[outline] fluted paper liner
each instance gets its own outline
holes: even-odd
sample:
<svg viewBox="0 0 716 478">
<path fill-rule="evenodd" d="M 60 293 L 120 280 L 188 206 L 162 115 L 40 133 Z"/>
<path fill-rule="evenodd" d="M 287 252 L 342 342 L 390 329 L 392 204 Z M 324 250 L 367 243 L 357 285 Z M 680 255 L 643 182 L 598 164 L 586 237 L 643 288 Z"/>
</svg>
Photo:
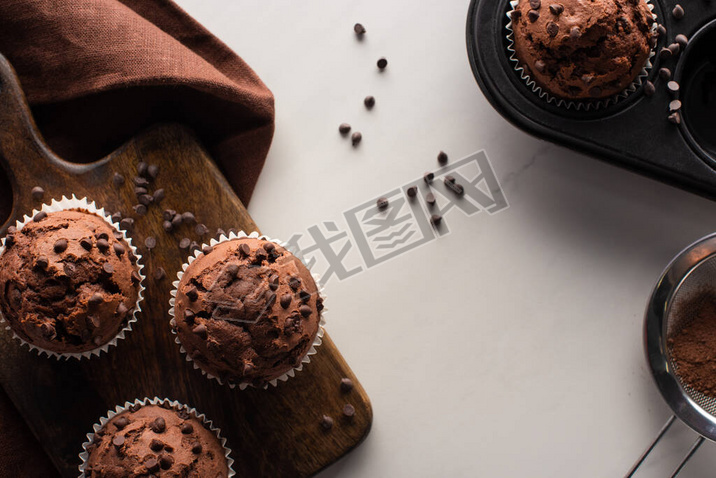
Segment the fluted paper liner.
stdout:
<svg viewBox="0 0 716 478">
<path fill-rule="evenodd" d="M 28 342 L 14 332 L 0 309 L 0 326 L 4 325 L 6 330 L 11 332 L 13 338 L 17 340 L 23 345 L 27 345 L 31 351 L 36 351 L 41 357 L 44 353 L 49 357 L 68 360 L 72 358 L 76 359 L 89 358 L 93 356 L 98 356 L 103 352 L 107 352 L 109 348 L 117 345 L 118 340 L 124 339 L 126 334 L 132 330 L 132 324 L 137 321 L 137 316 L 141 309 L 141 304 L 145 288 L 143 284 L 145 276 L 142 272 L 144 266 L 140 262 L 142 258 L 125 231 L 121 230 L 118 224 L 112 221 L 111 216 L 102 208 L 98 208 L 94 202 L 89 202 L 87 198 L 78 199 L 74 194 L 69 198 L 64 196 L 59 200 L 53 198 L 49 204 L 44 204 L 38 209 L 34 209 L 30 215 L 25 215 L 23 219 L 16 222 L 16 227 L 19 232 L 27 224 L 32 221 L 34 216 L 41 211 L 48 213 L 66 210 L 80 210 L 101 217 L 116 230 L 120 232 L 137 259 L 136 265 L 140 278 L 137 301 L 132 316 L 112 340 L 94 349 L 84 352 L 60 353 L 48 350 Z M 0 256 L 4 253 L 6 238 L 2 238 L 2 245 L 0 245 Z"/>
<path fill-rule="evenodd" d="M 170 309 L 172 332 L 175 336 L 175 342 L 180 346 L 180 350 L 188 362 L 192 363 L 194 368 L 198 370 L 208 378 L 214 380 L 223 385 L 223 380 L 207 372 L 189 356 L 182 344 L 178 335 L 174 329 L 175 317 L 174 307 L 179 284 L 186 270 L 193 261 L 203 255 L 202 251 L 206 245 L 213 247 L 222 242 L 245 238 L 261 239 L 275 243 L 293 253 L 284 242 L 253 232 L 247 235 L 243 230 L 237 233 L 231 232 L 227 234 L 223 234 L 217 239 L 211 239 L 209 244 L 202 244 L 199 249 L 194 252 L 182 266 L 177 275 L 178 279 L 172 283 L 174 288 L 171 292 Z M 267 389 L 269 384 L 275 387 L 280 382 L 284 382 L 295 376 L 295 372 L 303 370 L 303 365 L 311 362 L 310 357 L 317 353 L 317 349 L 322 343 L 322 338 L 324 334 L 325 317 L 326 307 L 320 313 L 319 328 L 312 345 L 303 357 L 298 366 L 293 368 L 279 377 L 269 381 L 262 387 Z M 311 273 L 318 289 L 318 293 L 321 298 L 325 299 L 319 277 L 316 273 Z M 247 383 L 234 384 L 226 382 L 232 389 L 238 386 L 241 391 L 249 387 L 257 388 L 253 384 Z"/>
<path fill-rule="evenodd" d="M 133 406 L 142 406 L 153 405 L 158 406 L 167 405 L 177 412 L 181 411 L 185 411 L 195 418 L 203 422 L 209 430 L 215 434 L 221 445 L 224 449 L 228 470 L 227 478 L 235 477 L 235 472 L 233 469 L 234 460 L 230 457 L 231 451 L 226 444 L 226 439 L 221 436 L 221 429 L 213 426 L 213 422 L 195 409 L 176 401 L 155 397 L 151 398 L 137 399 L 133 402 L 127 402 L 123 405 L 117 405 L 114 410 L 109 410 L 106 416 L 101 418 L 99 422 L 93 425 L 93 432 L 86 435 L 87 441 L 82 444 L 83 452 L 80 453 L 81 464 L 79 466 L 80 473 L 79 478 L 86 478 L 85 471 L 86 465 L 89 458 L 89 447 L 93 442 L 95 433 L 105 426 L 107 422 L 117 415 L 128 410 Z"/>
<path fill-rule="evenodd" d="M 650 60 L 656 55 L 653 47 L 644 65 L 634 81 L 619 93 L 607 98 L 591 100 L 569 100 L 551 95 L 540 86 L 536 82 L 522 65 L 516 53 L 514 45 L 514 32 L 512 28 L 512 15 L 519 3 L 519 0 L 510 0 L 511 10 L 507 12 L 508 22 L 506 26 L 508 33 L 506 37 L 508 41 L 507 50 L 509 54 L 509 59 L 514 65 L 514 69 L 519 73 L 520 77 L 525 83 L 537 96 L 551 104 L 569 109 L 583 110 L 587 111 L 601 109 L 620 102 L 638 90 L 649 75 L 649 72 L 653 66 Z M 657 27 L 657 16 L 653 13 L 654 7 L 649 0 L 645 0 L 655 21 L 651 28 L 654 33 Z"/>
</svg>

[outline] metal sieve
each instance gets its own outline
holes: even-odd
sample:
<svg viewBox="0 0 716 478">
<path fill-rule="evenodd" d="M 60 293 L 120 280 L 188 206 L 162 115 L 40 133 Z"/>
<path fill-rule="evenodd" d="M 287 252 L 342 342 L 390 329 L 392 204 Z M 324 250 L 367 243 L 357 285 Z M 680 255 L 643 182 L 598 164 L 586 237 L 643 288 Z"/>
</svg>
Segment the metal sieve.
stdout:
<svg viewBox="0 0 716 478">
<path fill-rule="evenodd" d="M 705 439 L 716 441 L 716 398 L 705 395 L 693 389 L 683 382 L 671 357 L 668 340 L 684 326 L 692 314 L 690 309 L 694 311 L 700 306 L 694 301 L 698 295 L 710 291 L 716 292 L 716 233 L 699 240 L 685 249 L 672 260 L 660 277 L 649 300 L 645 315 L 645 349 L 648 363 L 657 386 L 664 399 L 675 414 L 669 419 L 655 439 L 625 476 L 631 477 L 678 417 L 688 426 L 700 435 L 687 454 L 682 460 L 671 476 L 677 476 Z"/>
</svg>

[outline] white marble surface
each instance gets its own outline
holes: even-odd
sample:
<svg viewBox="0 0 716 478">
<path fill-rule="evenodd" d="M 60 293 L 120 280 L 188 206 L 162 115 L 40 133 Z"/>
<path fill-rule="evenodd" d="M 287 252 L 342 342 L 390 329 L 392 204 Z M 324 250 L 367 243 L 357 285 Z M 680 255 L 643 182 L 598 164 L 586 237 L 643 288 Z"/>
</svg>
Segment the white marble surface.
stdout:
<svg viewBox="0 0 716 478">
<path fill-rule="evenodd" d="M 442 148 L 454 159 L 485 149 L 509 200 L 510 208 L 496 215 L 450 216 L 451 235 L 343 281 L 331 281 L 327 287 L 331 335 L 371 396 L 375 414 L 373 429 L 363 445 L 319 476 L 324 477 L 557 477 L 621 477 L 670 415 L 652 382 L 642 351 L 642 317 L 648 295 L 661 270 L 680 249 L 714 229 L 716 208 L 711 202 L 525 135 L 503 120 L 486 101 L 472 77 L 466 54 L 464 31 L 468 2 L 439 0 L 345 1 L 313 0 L 178 0 L 181 5 L 250 63 L 276 95 L 277 123 L 273 146 L 249 210 L 264 232 L 283 239 L 325 220 L 340 220 L 343 211 L 401 185 L 436 166 L 435 156 Z M 667 477 L 696 436 L 679 423 L 638 476 Z M 711 475 L 716 464 L 713 444 L 706 443 L 682 474 L 684 478 Z M 337 125 L 346 120 L 363 132 L 364 142 L 355 150 L 337 134 Z M 355 40 L 351 27 L 358 20 L 369 30 L 363 43 Z M 376 96 L 378 106 L 368 113 L 361 103 L 367 93 Z M 391 62 L 385 74 L 378 74 L 374 62 L 383 55 Z"/>
</svg>

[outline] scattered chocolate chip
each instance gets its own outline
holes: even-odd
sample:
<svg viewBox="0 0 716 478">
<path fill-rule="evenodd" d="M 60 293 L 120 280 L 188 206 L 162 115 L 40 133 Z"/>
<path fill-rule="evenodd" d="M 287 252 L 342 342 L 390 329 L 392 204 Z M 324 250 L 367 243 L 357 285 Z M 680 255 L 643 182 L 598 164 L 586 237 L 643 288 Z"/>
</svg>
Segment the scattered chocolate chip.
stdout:
<svg viewBox="0 0 716 478">
<path fill-rule="evenodd" d="M 685 10 L 684 9 L 681 5 L 678 4 L 673 8 L 672 13 L 673 17 L 678 20 L 683 18 L 685 14 Z"/>
<path fill-rule="evenodd" d="M 244 256 L 249 256 L 251 251 L 249 244 L 243 243 L 239 246 L 239 249 L 240 253 Z"/>
<path fill-rule="evenodd" d="M 530 0 L 529 2 L 531 9 L 535 10 L 539 10 L 541 7 L 541 0 Z"/>
<path fill-rule="evenodd" d="M 299 309 L 300 314 L 304 317 L 306 317 L 310 316 L 312 311 L 310 306 L 303 304 L 305 305 L 301 305 Z"/>
<path fill-rule="evenodd" d="M 255 253 L 255 258 L 258 263 L 265 261 L 268 257 L 267 253 L 262 249 L 257 249 Z"/>
<path fill-rule="evenodd" d="M 165 232 L 169 233 L 170 232 L 173 230 L 173 226 L 171 222 L 167 220 L 165 220 L 164 222 L 163 220 L 162 226 Z"/>
<path fill-rule="evenodd" d="M 345 377 L 341 379 L 340 385 L 340 389 L 343 393 L 347 393 L 351 391 L 354 387 L 354 385 L 351 379 L 346 377 Z"/>
<path fill-rule="evenodd" d="M 113 183 L 115 187 L 119 187 L 125 184 L 125 180 L 124 176 L 119 173 L 114 173 L 112 180 Z"/>
<path fill-rule="evenodd" d="M 362 134 L 359 132 L 354 132 L 351 137 L 351 141 L 353 146 L 357 146 L 362 140 Z"/>
<path fill-rule="evenodd" d="M 667 31 L 665 27 L 661 24 L 658 24 L 656 30 L 658 36 L 662 37 L 666 35 Z"/>
<path fill-rule="evenodd" d="M 287 309 L 289 308 L 292 301 L 292 295 L 287 293 L 282 295 L 280 300 L 280 304 L 283 309 Z"/>
<path fill-rule="evenodd" d="M 669 108 L 670 112 L 674 112 L 680 110 L 682 106 L 682 105 L 681 101 L 677 100 L 674 100 L 669 103 Z"/>
<path fill-rule="evenodd" d="M 384 210 L 388 208 L 389 204 L 388 198 L 382 197 L 377 200 L 377 206 L 379 210 Z"/>
<path fill-rule="evenodd" d="M 438 162 L 440 165 L 444 165 L 447 164 L 448 160 L 448 156 L 444 151 L 440 151 L 438 154 L 437 158 Z"/>
<path fill-rule="evenodd" d="M 177 215 L 176 212 L 176 211 L 168 209 L 166 210 L 164 210 L 162 214 L 164 220 L 166 221 L 170 221 Z"/>
<path fill-rule="evenodd" d="M 155 271 L 154 273 L 154 277 L 156 281 L 160 281 L 166 277 L 166 272 L 163 267 L 158 267 Z"/>
<path fill-rule="evenodd" d="M 205 255 L 206 255 L 210 254 L 213 250 L 213 247 L 209 245 L 204 245 L 202 249 L 202 253 Z"/>
<path fill-rule="evenodd" d="M 559 32 L 559 25 L 553 22 L 548 22 L 546 28 L 547 31 L 550 37 L 555 37 Z"/>
<path fill-rule="evenodd" d="M 160 465 L 162 469 L 166 470 L 170 469 L 173 465 L 174 463 L 174 459 L 171 455 L 167 454 L 162 454 L 159 459 Z"/>
<path fill-rule="evenodd" d="M 417 191 L 418 191 L 416 186 L 412 186 L 407 189 L 407 193 L 408 197 L 413 198 L 415 198 L 417 195 Z"/>
<path fill-rule="evenodd" d="M 564 9 L 563 5 L 559 4 L 553 4 L 549 6 L 550 12 L 555 15 L 559 15 L 563 13 Z"/>
<path fill-rule="evenodd" d="M 115 435 L 112 439 L 112 444 L 116 447 L 120 447 L 125 443 L 125 439 L 123 435 Z"/>
<path fill-rule="evenodd" d="M 43 188 L 38 186 L 36 186 L 32 188 L 31 193 L 32 198 L 36 201 L 38 201 L 42 199 L 44 195 L 45 192 Z"/>
<path fill-rule="evenodd" d="M 339 132 L 340 134 L 345 136 L 346 135 L 350 132 L 351 128 L 351 126 L 350 125 L 346 123 L 343 123 L 339 125 Z"/>
<path fill-rule="evenodd" d="M 681 116 L 679 112 L 674 112 L 668 116 L 668 120 L 672 123 L 677 125 L 681 124 Z"/>
<path fill-rule="evenodd" d="M 434 180 L 434 173 L 430 172 L 426 172 L 423 177 L 424 181 L 429 184 L 430 183 Z"/>
<path fill-rule="evenodd" d="M 208 336 L 207 328 L 204 324 L 200 324 L 198 325 L 192 329 L 192 332 L 202 339 L 206 339 Z"/>
<path fill-rule="evenodd" d="M 198 298 L 198 292 L 195 286 L 191 285 L 185 292 L 185 294 L 190 301 L 193 302 L 197 300 Z"/>
<path fill-rule="evenodd" d="M 128 312 L 128 308 L 126 306 L 123 302 L 120 302 L 117 307 L 116 312 L 117 315 L 123 315 L 127 313 Z"/>
<path fill-rule="evenodd" d="M 354 26 L 354 32 L 359 36 L 361 36 L 365 34 L 366 33 L 366 29 L 365 28 L 362 24 L 358 23 L 357 22 Z"/>
<path fill-rule="evenodd" d="M 152 430 L 156 433 L 162 433 L 165 431 L 166 427 L 166 423 L 163 417 L 157 417 L 150 426 Z"/>
<path fill-rule="evenodd" d="M 451 175 L 446 175 L 444 178 L 444 182 L 446 183 L 450 183 L 454 184 L 456 181 L 455 177 Z"/>
<path fill-rule="evenodd" d="M 678 82 L 674 81 L 670 81 L 667 83 L 667 87 L 670 92 L 674 93 L 678 93 L 680 89 L 680 86 Z"/>
<path fill-rule="evenodd" d="M 689 41 L 687 36 L 683 34 L 677 34 L 675 38 L 676 43 L 678 43 L 683 50 L 687 47 Z"/>
<path fill-rule="evenodd" d="M 152 164 L 154 165 L 149 165 L 147 169 L 148 176 L 152 179 L 156 179 L 159 173 L 159 166 Z"/>
<path fill-rule="evenodd" d="M 143 187 L 135 187 L 134 192 L 137 197 L 144 195 L 148 193 L 148 189 Z"/>
<path fill-rule="evenodd" d="M 446 178 L 445 177 L 444 183 L 448 189 L 449 189 L 454 193 L 459 196 L 463 194 L 464 192 L 464 187 L 454 181 L 450 181 Z"/>
<path fill-rule="evenodd" d="M 35 222 L 39 222 L 46 218 L 48 214 L 43 211 L 39 211 L 33 218 L 34 223 Z"/>
<path fill-rule="evenodd" d="M 342 412 L 344 416 L 350 418 L 354 416 L 355 414 L 355 409 L 353 405 L 349 404 L 345 404 L 343 408 Z"/>
<path fill-rule="evenodd" d="M 37 258 L 35 262 L 35 266 L 40 269 L 45 269 L 47 268 L 49 264 L 49 260 L 45 257 L 41 256 Z"/>
<path fill-rule="evenodd" d="M 154 202 L 157 203 L 161 202 L 165 197 L 165 190 L 161 188 L 156 190 L 155 190 L 153 194 Z"/>
<path fill-rule="evenodd" d="M 209 231 L 209 230 L 206 225 L 202 224 L 197 224 L 195 227 L 195 233 L 200 236 L 202 236 L 206 235 Z"/>
<path fill-rule="evenodd" d="M 113 274 L 114 272 L 114 268 L 112 264 L 108 262 L 107 262 L 103 264 L 103 269 L 105 273 L 109 274 Z"/>
<path fill-rule="evenodd" d="M 667 81 L 671 79 L 672 74 L 670 69 L 664 67 L 659 69 L 659 77 L 664 80 Z"/>
<path fill-rule="evenodd" d="M 151 205 L 154 201 L 154 197 L 148 194 L 144 194 L 140 196 L 139 195 L 138 201 L 143 205 L 147 206 Z"/>
<path fill-rule="evenodd" d="M 677 43 L 673 43 L 668 46 L 668 48 L 674 57 L 678 56 L 681 50 L 681 48 L 679 44 Z"/>
<path fill-rule="evenodd" d="M 124 238 L 123 232 L 115 230 L 113 231 L 113 235 L 116 241 L 122 241 Z"/>
<path fill-rule="evenodd" d="M 110 246 L 108 241 L 106 238 L 102 237 L 103 238 L 98 239 L 96 245 L 97 243 L 97 248 L 102 252 L 106 252 L 109 248 Z"/>
<path fill-rule="evenodd" d="M 435 214 L 431 216 L 430 220 L 432 224 L 436 227 L 440 225 L 442 220 L 442 216 L 440 215 Z"/>
<path fill-rule="evenodd" d="M 182 221 L 187 224 L 193 224 L 197 221 L 193 213 L 189 212 L 185 212 L 183 213 L 182 214 Z"/>
<path fill-rule="evenodd" d="M 181 424 L 180 429 L 182 434 L 191 434 L 193 431 L 193 426 L 191 423 L 185 422 Z"/>
<path fill-rule="evenodd" d="M 540 15 L 538 11 L 534 10 L 530 10 L 527 15 L 530 22 L 534 23 L 535 22 L 538 20 Z"/>
<path fill-rule="evenodd" d="M 113 244 L 113 249 L 116 255 L 118 256 L 122 256 L 126 251 L 125 247 L 119 242 L 117 242 Z"/>
<path fill-rule="evenodd" d="M 120 221 L 120 228 L 124 229 L 125 230 L 131 230 L 133 227 L 135 222 L 134 219 L 130 218 L 125 218 Z"/>
<path fill-rule="evenodd" d="M 146 162 L 139 162 L 137 166 L 137 173 L 141 176 L 146 176 L 147 172 L 148 166 Z"/>
<path fill-rule="evenodd" d="M 123 217 L 121 212 L 116 212 L 110 216 L 113 222 L 117 223 L 121 221 L 122 217 Z"/>
<path fill-rule="evenodd" d="M 385 69 L 387 66 L 388 62 L 386 58 L 380 58 L 377 62 L 377 67 L 381 70 Z"/>
<path fill-rule="evenodd" d="M 137 215 L 142 216 L 146 215 L 147 213 L 147 209 L 146 205 L 142 204 L 138 204 L 134 206 L 133 205 L 133 209 Z"/>
<path fill-rule="evenodd" d="M 364 105 L 367 107 L 365 108 L 371 109 L 375 106 L 375 102 L 376 102 L 374 97 L 369 95 L 370 96 L 366 96 L 364 100 Z"/>
<path fill-rule="evenodd" d="M 193 444 L 191 450 L 194 454 L 200 454 L 202 451 L 202 447 L 201 443 L 197 442 Z"/>
<path fill-rule="evenodd" d="M 432 206 L 436 204 L 436 199 L 433 193 L 428 193 L 425 197 L 425 199 L 426 203 L 430 206 Z"/>
<path fill-rule="evenodd" d="M 321 427 L 325 430 L 329 430 L 333 427 L 334 423 L 334 419 L 327 415 L 323 415 L 320 422 Z"/>
<path fill-rule="evenodd" d="M 145 239 L 145 245 L 148 250 L 150 250 L 154 249 L 157 245 L 157 241 L 154 237 L 150 236 Z"/>
<path fill-rule="evenodd" d="M 124 416 L 120 416 L 113 422 L 117 429 L 120 430 L 124 429 L 129 423 L 129 419 L 128 418 Z"/>
<path fill-rule="evenodd" d="M 93 243 L 91 239 L 87 238 L 82 238 L 79 242 L 82 248 L 88 251 L 92 250 L 93 244 Z"/>
<path fill-rule="evenodd" d="M 663 60 L 667 60 L 671 58 L 673 54 L 671 50 L 669 48 L 663 47 L 659 52 L 659 58 Z"/>
<path fill-rule="evenodd" d="M 189 248 L 191 243 L 191 240 L 188 238 L 184 238 L 180 240 L 179 244 L 179 248 L 184 250 Z"/>
<path fill-rule="evenodd" d="M 100 232 L 102 233 L 97 233 L 95 234 L 95 238 L 99 240 L 100 239 L 108 240 L 109 239 L 109 235 L 105 232 Z"/>
<path fill-rule="evenodd" d="M 577 26 L 573 26 L 570 30 L 569 34 L 571 39 L 575 40 L 581 37 L 581 31 L 579 27 Z"/>
<path fill-rule="evenodd" d="M 133 182 L 135 186 L 140 187 L 148 188 L 149 184 L 148 180 L 144 178 L 140 177 L 133 177 Z"/>
<path fill-rule="evenodd" d="M 53 247 L 55 253 L 59 254 L 63 252 L 67 249 L 68 245 L 68 243 L 66 239 L 60 239 L 55 242 L 54 247 L 54 249 Z"/>
<path fill-rule="evenodd" d="M 171 221 L 171 225 L 175 228 L 180 226 L 182 224 L 183 220 L 183 218 L 181 214 L 176 214 Z"/>
</svg>

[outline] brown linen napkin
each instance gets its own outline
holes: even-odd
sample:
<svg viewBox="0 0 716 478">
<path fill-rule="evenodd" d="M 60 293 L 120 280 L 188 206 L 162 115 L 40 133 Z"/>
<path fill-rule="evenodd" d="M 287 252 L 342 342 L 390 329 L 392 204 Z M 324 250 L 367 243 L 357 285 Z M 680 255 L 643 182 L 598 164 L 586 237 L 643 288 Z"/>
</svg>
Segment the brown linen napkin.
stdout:
<svg viewBox="0 0 716 478">
<path fill-rule="evenodd" d="M 7 57 L 16 70 L 40 130 L 51 148 L 64 159 L 77 162 L 89 162 L 103 157 L 139 131 L 157 122 L 179 121 L 193 128 L 218 164 L 244 204 L 248 203 L 269 148 L 274 131 L 274 110 L 272 94 L 245 62 L 170 0 L 0 0 L 0 52 Z M 51 477 L 56 474 L 4 393 L 0 393 L 0 476 Z M 0 224 L 8 215 L 12 203 L 4 171 L 0 168 Z"/>
</svg>

